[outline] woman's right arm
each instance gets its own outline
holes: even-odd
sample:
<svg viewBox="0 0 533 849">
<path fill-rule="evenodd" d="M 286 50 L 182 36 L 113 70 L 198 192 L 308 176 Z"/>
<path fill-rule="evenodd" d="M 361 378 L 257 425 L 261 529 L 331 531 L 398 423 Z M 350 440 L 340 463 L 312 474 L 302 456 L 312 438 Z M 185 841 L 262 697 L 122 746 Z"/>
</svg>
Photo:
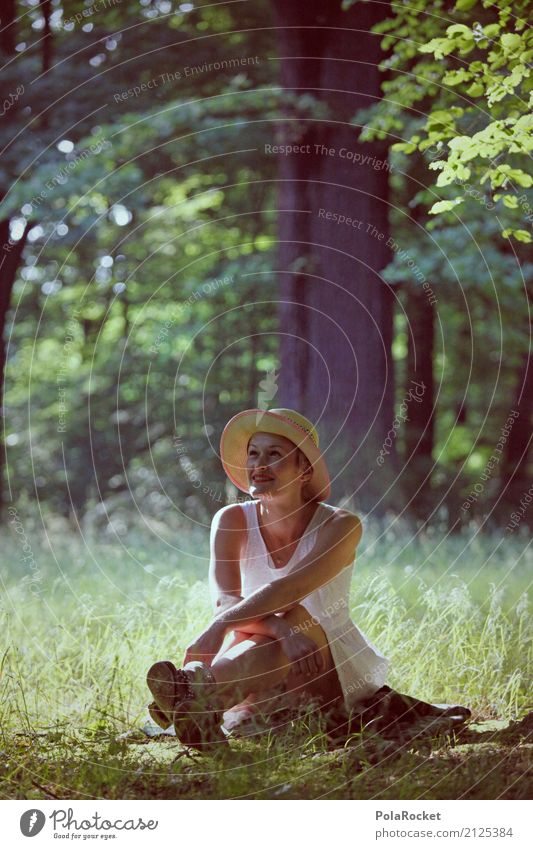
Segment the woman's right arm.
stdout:
<svg viewBox="0 0 533 849">
<path fill-rule="evenodd" d="M 240 561 L 242 541 L 246 532 L 245 516 L 239 505 L 227 505 L 216 513 L 211 523 L 210 542 L 209 585 L 212 602 L 216 615 L 232 606 L 242 599 L 241 590 Z"/>
</svg>

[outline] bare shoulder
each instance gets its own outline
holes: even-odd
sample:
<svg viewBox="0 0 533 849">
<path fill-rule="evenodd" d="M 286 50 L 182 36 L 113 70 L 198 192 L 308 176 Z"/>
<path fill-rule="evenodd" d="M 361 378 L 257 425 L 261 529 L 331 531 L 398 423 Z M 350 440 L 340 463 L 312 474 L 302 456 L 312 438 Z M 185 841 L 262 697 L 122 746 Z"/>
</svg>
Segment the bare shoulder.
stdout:
<svg viewBox="0 0 533 849">
<path fill-rule="evenodd" d="M 239 560 L 247 533 L 246 517 L 242 508 L 237 503 L 227 505 L 217 511 L 213 517 L 211 524 L 210 539 L 211 550 L 214 558 L 220 558 L 224 560 Z"/>
<path fill-rule="evenodd" d="M 213 530 L 215 529 L 239 531 L 245 531 L 247 526 L 244 510 L 239 503 L 226 505 L 217 511 L 213 517 L 211 526 Z"/>
<path fill-rule="evenodd" d="M 349 537 L 357 544 L 361 538 L 363 530 L 362 522 L 359 516 L 344 508 L 336 507 L 332 505 L 324 504 L 323 506 L 327 508 L 330 514 L 324 523 L 324 528 L 328 528 L 328 532 L 337 535 L 339 539 Z"/>
</svg>

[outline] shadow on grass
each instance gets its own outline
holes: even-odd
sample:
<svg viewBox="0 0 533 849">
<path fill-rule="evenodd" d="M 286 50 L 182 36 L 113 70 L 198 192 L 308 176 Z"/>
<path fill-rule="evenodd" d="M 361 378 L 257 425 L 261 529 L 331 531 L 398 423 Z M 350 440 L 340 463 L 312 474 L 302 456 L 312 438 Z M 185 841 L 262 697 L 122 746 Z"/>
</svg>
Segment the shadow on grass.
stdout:
<svg viewBox="0 0 533 849">
<path fill-rule="evenodd" d="M 494 721 L 447 730 L 426 727 L 404 741 L 389 739 L 368 728 L 345 739 L 342 746 L 334 746 L 319 723 L 308 716 L 278 724 L 277 731 L 230 741 L 231 745 L 206 755 L 183 748 L 176 738 L 166 737 L 143 741 L 119 739 L 115 732 L 70 734 L 66 731 L 15 734 L 4 746 L 0 777 L 3 798 L 34 799 L 181 799 L 264 798 L 413 799 L 530 799 L 533 786 L 532 741 L 533 712 L 522 719 L 499 728 Z"/>
</svg>

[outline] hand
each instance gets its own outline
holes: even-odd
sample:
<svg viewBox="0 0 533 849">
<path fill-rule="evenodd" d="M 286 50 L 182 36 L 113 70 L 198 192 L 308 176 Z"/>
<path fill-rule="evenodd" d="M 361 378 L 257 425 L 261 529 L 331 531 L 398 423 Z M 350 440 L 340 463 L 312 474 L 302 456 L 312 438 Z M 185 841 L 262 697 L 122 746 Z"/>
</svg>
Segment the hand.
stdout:
<svg viewBox="0 0 533 849">
<path fill-rule="evenodd" d="M 323 667 L 323 660 L 317 645 L 313 640 L 302 634 L 297 633 L 283 638 L 281 644 L 283 650 L 288 659 L 291 663 L 291 673 L 298 675 L 313 676 L 320 673 Z"/>
<path fill-rule="evenodd" d="M 187 647 L 182 665 L 184 665 L 191 661 L 202 661 L 209 665 L 212 661 L 220 649 L 224 641 L 226 630 L 226 626 L 214 620 L 208 628 Z"/>
</svg>

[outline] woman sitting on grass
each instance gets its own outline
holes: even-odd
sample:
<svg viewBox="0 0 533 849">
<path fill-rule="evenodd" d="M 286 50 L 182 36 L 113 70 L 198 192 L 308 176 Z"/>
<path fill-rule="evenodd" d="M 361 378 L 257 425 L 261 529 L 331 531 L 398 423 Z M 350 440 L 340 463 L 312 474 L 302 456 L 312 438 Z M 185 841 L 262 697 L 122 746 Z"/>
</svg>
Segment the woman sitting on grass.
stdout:
<svg viewBox="0 0 533 849">
<path fill-rule="evenodd" d="M 348 712 L 383 687 L 389 662 L 350 619 L 349 597 L 354 558 L 362 533 L 361 521 L 353 513 L 324 503 L 330 492 L 329 476 L 313 425 L 296 411 L 285 409 L 262 410 L 249 409 L 233 417 L 223 431 L 220 450 L 223 467 L 232 482 L 253 500 L 224 506 L 212 519 L 210 583 L 215 609 L 213 621 L 187 649 L 181 670 L 170 661 L 156 662 L 148 672 L 147 682 L 155 701 L 150 707 L 151 717 L 164 728 L 173 724 L 180 741 L 199 747 L 227 739 L 220 726 L 223 711 L 233 710 L 225 716 L 245 716 L 267 705 L 274 708 L 289 697 L 315 699 L 321 710 L 342 707 Z M 225 720 L 226 733 L 232 722 Z"/>
</svg>

